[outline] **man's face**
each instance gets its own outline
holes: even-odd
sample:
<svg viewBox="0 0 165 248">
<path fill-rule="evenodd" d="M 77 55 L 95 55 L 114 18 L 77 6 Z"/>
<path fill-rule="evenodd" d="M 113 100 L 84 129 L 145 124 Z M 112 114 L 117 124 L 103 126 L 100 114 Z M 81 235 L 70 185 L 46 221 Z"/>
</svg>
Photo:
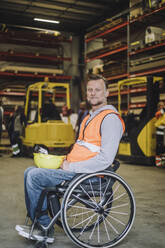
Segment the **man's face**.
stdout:
<svg viewBox="0 0 165 248">
<path fill-rule="evenodd" d="M 106 89 L 104 81 L 101 79 L 97 80 L 90 80 L 87 84 L 87 100 L 92 107 L 99 108 L 105 105 L 106 105 L 107 101 L 107 97 L 109 93 Z"/>
</svg>

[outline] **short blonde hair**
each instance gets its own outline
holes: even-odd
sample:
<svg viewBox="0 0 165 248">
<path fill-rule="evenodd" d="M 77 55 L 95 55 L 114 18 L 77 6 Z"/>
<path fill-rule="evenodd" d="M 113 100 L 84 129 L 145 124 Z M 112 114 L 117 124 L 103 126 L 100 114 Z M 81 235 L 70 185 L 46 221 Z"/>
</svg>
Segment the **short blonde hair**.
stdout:
<svg viewBox="0 0 165 248">
<path fill-rule="evenodd" d="M 102 79 L 104 81 L 106 89 L 108 89 L 108 82 L 102 75 L 98 74 L 91 74 L 89 75 L 88 76 L 88 82 L 87 83 L 92 80 L 98 80 Z"/>
</svg>

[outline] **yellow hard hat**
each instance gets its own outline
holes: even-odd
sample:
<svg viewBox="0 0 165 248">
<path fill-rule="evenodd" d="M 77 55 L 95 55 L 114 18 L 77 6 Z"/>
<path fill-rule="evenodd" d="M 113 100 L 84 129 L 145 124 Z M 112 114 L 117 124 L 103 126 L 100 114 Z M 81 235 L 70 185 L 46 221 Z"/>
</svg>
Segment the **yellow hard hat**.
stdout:
<svg viewBox="0 0 165 248">
<path fill-rule="evenodd" d="M 48 154 L 38 153 L 34 153 L 34 162 L 37 167 L 41 168 L 54 169 L 58 169 L 62 163 L 64 159 L 67 156 L 60 156 Z"/>
</svg>

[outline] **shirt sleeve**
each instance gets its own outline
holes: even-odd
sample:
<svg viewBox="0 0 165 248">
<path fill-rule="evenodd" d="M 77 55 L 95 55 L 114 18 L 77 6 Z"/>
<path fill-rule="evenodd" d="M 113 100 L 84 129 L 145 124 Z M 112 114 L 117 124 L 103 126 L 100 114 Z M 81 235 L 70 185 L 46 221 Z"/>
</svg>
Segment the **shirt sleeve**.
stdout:
<svg viewBox="0 0 165 248">
<path fill-rule="evenodd" d="M 101 126 L 101 148 L 99 153 L 91 159 L 78 162 L 73 162 L 69 163 L 69 171 L 75 172 L 78 173 L 89 173 L 96 172 L 102 170 L 104 170 L 113 163 L 114 160 L 118 149 L 119 143 L 123 133 L 123 127 L 121 121 L 117 115 L 115 114 L 108 114 L 104 119 Z"/>
</svg>

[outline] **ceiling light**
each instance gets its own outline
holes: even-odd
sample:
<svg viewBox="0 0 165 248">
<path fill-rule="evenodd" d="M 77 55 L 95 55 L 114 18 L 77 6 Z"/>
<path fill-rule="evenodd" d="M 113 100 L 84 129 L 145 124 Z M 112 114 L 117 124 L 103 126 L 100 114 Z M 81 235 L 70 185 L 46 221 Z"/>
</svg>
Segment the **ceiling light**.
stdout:
<svg viewBox="0 0 165 248">
<path fill-rule="evenodd" d="M 38 18 L 34 18 L 35 21 L 45 22 L 59 24 L 60 22 L 59 21 L 51 20 Z"/>
</svg>

